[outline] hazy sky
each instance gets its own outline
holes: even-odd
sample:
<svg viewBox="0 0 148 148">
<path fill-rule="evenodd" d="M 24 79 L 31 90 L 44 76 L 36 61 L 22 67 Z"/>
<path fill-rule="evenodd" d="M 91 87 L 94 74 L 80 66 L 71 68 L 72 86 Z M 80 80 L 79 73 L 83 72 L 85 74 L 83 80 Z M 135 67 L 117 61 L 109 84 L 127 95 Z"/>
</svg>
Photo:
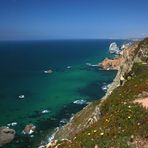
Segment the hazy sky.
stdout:
<svg viewBox="0 0 148 148">
<path fill-rule="evenodd" d="M 123 38 L 140 37 L 148 35 L 148 0 L 0 0 L 0 40 L 17 40 L 19 39 L 23 40 L 50 39 L 60 39 L 83 38 Z"/>
</svg>

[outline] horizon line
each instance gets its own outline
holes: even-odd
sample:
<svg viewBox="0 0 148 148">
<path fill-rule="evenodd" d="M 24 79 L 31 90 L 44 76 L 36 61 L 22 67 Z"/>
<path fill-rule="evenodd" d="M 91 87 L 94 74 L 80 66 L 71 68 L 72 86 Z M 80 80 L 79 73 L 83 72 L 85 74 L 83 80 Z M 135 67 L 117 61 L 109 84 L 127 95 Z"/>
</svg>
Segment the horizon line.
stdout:
<svg viewBox="0 0 148 148">
<path fill-rule="evenodd" d="M 0 42 L 10 41 L 14 42 L 12 41 L 58 41 L 62 40 L 60 41 L 65 40 L 128 40 L 141 39 L 148 38 L 146 37 L 138 37 L 140 38 L 136 37 L 132 37 L 134 38 L 69 38 L 59 39 L 61 38 L 57 39 L 16 39 L 4 40 L 6 39 L 2 40 L 4 39 L 0 40 Z"/>
</svg>

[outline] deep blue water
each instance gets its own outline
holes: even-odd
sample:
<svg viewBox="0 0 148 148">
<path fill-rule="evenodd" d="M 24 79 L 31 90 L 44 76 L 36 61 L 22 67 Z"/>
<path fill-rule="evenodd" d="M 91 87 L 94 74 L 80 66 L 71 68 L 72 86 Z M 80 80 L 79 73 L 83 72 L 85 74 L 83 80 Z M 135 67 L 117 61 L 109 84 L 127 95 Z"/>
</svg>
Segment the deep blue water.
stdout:
<svg viewBox="0 0 148 148">
<path fill-rule="evenodd" d="M 4 126 L 14 121 L 18 123 L 17 127 L 13 127 L 17 132 L 17 137 L 20 141 L 16 145 L 16 140 L 11 144 L 6 147 L 22 147 L 24 141 L 27 145 L 31 145 L 34 139 L 46 134 L 47 129 L 52 129 L 58 126 L 61 119 L 69 119 L 73 113 L 77 112 L 86 105 L 78 105 L 71 103 L 75 100 L 82 99 L 89 101 L 101 98 L 106 93 L 101 88 L 104 82 L 111 83 L 116 73 L 115 71 L 103 71 L 96 68 L 90 68 L 85 64 L 88 62 L 94 64 L 101 62 L 105 57 L 109 57 L 113 56 L 108 53 L 108 47 L 113 40 L 63 40 L 59 41 L 30 41 L 0 42 L 0 115 L 0 126 Z M 33 140 L 28 137 L 24 137 L 21 133 L 26 124 L 31 123 L 36 125 L 38 129 L 38 133 L 35 134 Z M 45 74 L 44 70 L 53 69 L 53 74 Z M 41 111 L 47 109 L 51 112 L 42 116 Z M 25 95 L 25 99 L 19 99 L 18 95 Z M 115 41 L 120 45 L 124 42 L 120 40 Z M 45 132 L 45 134 L 40 134 L 40 131 Z M 67 69 L 67 66 L 71 66 L 71 69 Z M 23 140 L 20 142 L 21 137 Z"/>
</svg>

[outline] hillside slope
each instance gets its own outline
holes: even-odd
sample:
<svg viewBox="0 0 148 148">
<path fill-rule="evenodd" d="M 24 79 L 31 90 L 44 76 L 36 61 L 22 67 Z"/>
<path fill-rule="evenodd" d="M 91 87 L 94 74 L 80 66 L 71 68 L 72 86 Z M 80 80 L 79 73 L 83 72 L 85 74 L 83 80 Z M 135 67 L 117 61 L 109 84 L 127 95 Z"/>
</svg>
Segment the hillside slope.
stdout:
<svg viewBox="0 0 148 148">
<path fill-rule="evenodd" d="M 120 65 L 118 72 L 114 81 L 103 98 L 90 104 L 81 111 L 75 115 L 73 119 L 66 125 L 62 128 L 57 131 L 54 138 L 53 142 L 48 144 L 47 148 L 53 147 L 62 148 L 99 148 L 121 147 L 125 148 L 127 147 L 148 148 L 148 110 L 147 106 L 142 106 L 134 100 L 145 100 L 148 96 L 148 39 L 144 39 L 143 41 L 134 43 L 133 45 L 128 48 L 124 50 L 122 57 L 123 61 Z"/>
</svg>

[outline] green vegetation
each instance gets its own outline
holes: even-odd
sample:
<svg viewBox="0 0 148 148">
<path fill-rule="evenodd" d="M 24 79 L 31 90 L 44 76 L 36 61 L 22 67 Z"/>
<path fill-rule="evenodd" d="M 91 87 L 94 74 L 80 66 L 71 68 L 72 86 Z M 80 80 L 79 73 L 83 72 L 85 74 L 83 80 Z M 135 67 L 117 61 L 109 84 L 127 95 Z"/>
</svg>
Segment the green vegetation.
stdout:
<svg viewBox="0 0 148 148">
<path fill-rule="evenodd" d="M 148 38 L 145 38 L 143 41 L 139 42 L 137 49 L 135 50 L 135 56 L 138 53 L 139 54 L 140 59 L 145 62 L 147 62 L 148 63 Z M 140 49 L 142 49 L 142 51 Z M 143 54 L 143 53 L 145 53 Z M 139 53 L 138 52 L 139 52 Z"/>
<path fill-rule="evenodd" d="M 121 86 L 115 89 L 109 97 L 103 102 L 101 106 L 101 110 L 102 116 L 100 120 L 84 131 L 79 133 L 72 141 L 71 147 L 82 147 L 91 148 L 97 145 L 97 146 L 102 148 L 115 147 L 121 147 L 125 148 L 127 147 L 131 147 L 131 143 L 130 142 L 132 136 L 133 141 L 135 137 L 139 137 L 143 139 L 148 138 L 148 110 L 140 105 L 133 102 L 138 97 L 143 95 L 143 92 L 146 92 L 148 89 L 148 65 L 140 63 L 141 64 L 135 64 L 132 71 L 133 71 L 134 75 L 133 77 L 124 84 L 124 86 Z"/>
<path fill-rule="evenodd" d="M 58 148 L 133 148 L 138 147 L 136 148 L 141 148 L 145 147 L 144 145 L 148 146 L 148 109 L 140 104 L 136 103 L 135 100 L 148 98 L 148 41 L 148 37 L 142 41 L 135 43 L 132 48 L 131 53 L 127 56 L 129 56 L 126 60 L 125 66 L 128 66 L 124 70 L 124 75 L 125 81 L 124 85 L 116 87 L 110 95 L 104 100 L 100 102 L 100 100 L 94 102 L 75 116 L 71 124 L 62 130 L 61 134 L 70 140 L 58 140 Z M 99 108 L 99 112 L 101 115 L 100 119 L 97 120 L 88 126 L 87 126 L 86 122 L 91 118 L 92 120 L 92 115 L 94 112 L 96 107 Z M 127 72 L 126 74 L 126 70 L 130 64 L 132 67 L 133 61 L 134 63 L 132 70 Z M 120 66 L 121 70 L 124 69 Z M 61 137 L 61 135 L 58 136 Z"/>
</svg>

